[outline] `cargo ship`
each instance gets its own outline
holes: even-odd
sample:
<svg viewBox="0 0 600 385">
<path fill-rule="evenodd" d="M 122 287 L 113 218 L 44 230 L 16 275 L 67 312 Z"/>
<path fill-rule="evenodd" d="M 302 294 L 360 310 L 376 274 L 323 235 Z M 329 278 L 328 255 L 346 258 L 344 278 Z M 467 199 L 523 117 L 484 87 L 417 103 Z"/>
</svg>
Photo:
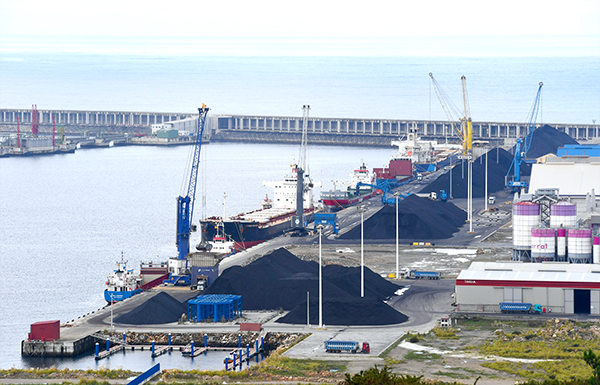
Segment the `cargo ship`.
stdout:
<svg viewBox="0 0 600 385">
<path fill-rule="evenodd" d="M 135 295 L 159 285 L 163 283 L 163 281 L 169 277 L 167 262 L 142 262 L 140 265 L 140 274 L 135 274 L 133 269 L 127 269 L 127 264 L 122 255 L 121 260 L 117 262 L 117 269 L 110 273 L 106 282 L 106 288 L 104 292 L 104 298 L 109 304 L 122 301 Z"/>
<path fill-rule="evenodd" d="M 334 184 L 334 190 L 324 191 L 320 192 L 320 202 L 330 211 L 337 211 L 368 199 L 378 194 L 379 190 L 372 188 L 375 181 L 373 171 L 371 173 L 364 162 L 350 174 L 351 179 L 345 189 L 336 189 Z"/>
<path fill-rule="evenodd" d="M 296 213 L 297 190 L 298 178 L 296 169 L 293 165 L 291 174 L 279 181 L 263 181 L 264 186 L 272 187 L 274 191 L 272 200 L 267 197 L 263 200 L 261 209 L 226 218 L 220 217 L 211 217 L 200 221 L 202 232 L 202 242 L 213 242 L 219 235 L 219 229 L 221 225 L 223 234 L 235 243 L 235 251 L 243 250 L 283 234 L 284 232 L 292 230 L 292 219 Z M 312 220 L 314 209 L 311 196 L 311 187 L 308 178 L 304 180 L 303 201 L 305 225 Z"/>
<path fill-rule="evenodd" d="M 379 168 L 374 168 L 373 171 L 375 179 L 375 184 L 383 189 L 392 189 L 399 186 L 403 182 L 410 180 L 413 176 L 413 166 L 411 158 L 402 156 L 392 156 L 387 167 Z"/>
<path fill-rule="evenodd" d="M 140 275 L 134 274 L 133 269 L 127 269 L 127 261 L 125 261 L 122 253 L 121 261 L 117 261 L 117 269 L 108 275 L 108 279 L 106 282 L 106 288 L 104 292 L 104 298 L 109 304 L 122 301 L 142 292 L 142 279 Z"/>
</svg>

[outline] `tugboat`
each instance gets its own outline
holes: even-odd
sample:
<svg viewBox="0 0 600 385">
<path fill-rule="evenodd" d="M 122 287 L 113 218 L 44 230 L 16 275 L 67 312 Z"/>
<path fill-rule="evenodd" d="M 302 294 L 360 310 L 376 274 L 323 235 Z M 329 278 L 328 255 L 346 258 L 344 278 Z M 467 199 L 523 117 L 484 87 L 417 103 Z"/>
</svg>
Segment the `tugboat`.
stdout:
<svg viewBox="0 0 600 385">
<path fill-rule="evenodd" d="M 223 195 L 223 215 L 216 225 L 216 233 L 210 241 L 204 241 L 198 244 L 195 248 L 199 251 L 206 252 L 210 252 L 227 256 L 232 255 L 235 251 L 235 243 L 225 232 L 223 218 L 225 218 L 225 199 L 227 198 L 227 194 L 225 192 Z"/>
<path fill-rule="evenodd" d="M 106 288 L 104 292 L 104 299 L 110 304 L 124 300 L 142 292 L 142 279 L 140 276 L 133 273 L 133 269 L 127 269 L 126 265 L 128 261 L 124 261 L 123 252 L 121 256 L 121 261 L 117 261 L 117 268 L 112 273 L 108 275 L 108 279 L 106 282 Z"/>
</svg>

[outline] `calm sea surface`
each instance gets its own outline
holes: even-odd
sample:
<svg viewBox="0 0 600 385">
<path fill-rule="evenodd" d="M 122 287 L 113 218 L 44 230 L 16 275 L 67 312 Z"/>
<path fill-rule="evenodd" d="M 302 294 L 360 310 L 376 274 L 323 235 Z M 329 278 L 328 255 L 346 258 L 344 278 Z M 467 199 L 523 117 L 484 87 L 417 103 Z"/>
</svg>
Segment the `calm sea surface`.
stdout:
<svg viewBox="0 0 600 385">
<path fill-rule="evenodd" d="M 153 147 L 120 147 L 78 150 L 75 154 L 40 157 L 0 159 L 0 249 L 2 300 L 0 304 L 0 368 L 31 367 L 31 363 L 20 358 L 20 341 L 26 338 L 31 323 L 44 320 L 68 321 L 104 306 L 103 291 L 106 278 L 123 252 L 131 267 L 139 270 L 139 261 L 164 260 L 176 256 L 175 235 L 176 196 L 180 195 L 190 146 L 169 148 Z M 199 181 L 194 217 L 196 224 L 202 215 L 202 194 L 206 195 L 206 214 L 222 215 L 222 194 L 227 193 L 226 211 L 229 215 L 259 208 L 266 194 L 272 195 L 272 189 L 262 186 L 262 180 L 278 180 L 288 173 L 293 159 L 298 157 L 299 145 L 221 144 L 212 143 L 203 147 L 204 160 Z M 351 171 L 363 159 L 371 168 L 385 165 L 394 149 L 312 146 L 309 150 L 311 174 L 327 188 L 332 188 L 332 180 L 347 181 Z"/>
<path fill-rule="evenodd" d="M 421 119 L 446 119 L 432 89 L 428 72 L 432 72 L 457 107 L 462 108 L 461 75 L 466 75 L 472 120 L 525 121 L 540 81 L 545 82 L 539 121 L 549 123 L 588 123 L 600 118 L 600 58 L 479 58 L 383 57 L 243 57 L 132 55 L 61 54 L 50 52 L 28 53 L 0 51 L 0 108 L 28 108 L 34 103 L 41 109 L 193 112 L 204 102 L 217 114 L 302 115 L 301 105 L 311 104 L 311 116 L 334 117 Z M 45 157 L 0 159 L 0 291 L 0 368 L 32 366 L 20 358 L 20 341 L 26 337 L 31 323 L 42 320 L 70 320 L 104 306 L 102 295 L 104 281 L 122 252 L 134 268 L 143 260 L 164 260 L 175 255 L 175 198 L 180 194 L 189 148 L 122 147 L 118 148 L 81 150 L 74 154 Z M 213 143 L 202 148 L 206 158 L 197 197 L 195 219 L 202 215 L 201 197 L 205 192 L 207 215 L 222 214 L 222 194 L 226 191 L 228 215 L 258 208 L 268 190 L 261 181 L 279 179 L 290 171 L 289 164 L 298 157 L 298 146 Z M 332 180 L 346 181 L 351 170 L 363 159 L 371 168 L 385 165 L 394 149 L 310 147 L 310 173 L 328 189 Z"/>
</svg>

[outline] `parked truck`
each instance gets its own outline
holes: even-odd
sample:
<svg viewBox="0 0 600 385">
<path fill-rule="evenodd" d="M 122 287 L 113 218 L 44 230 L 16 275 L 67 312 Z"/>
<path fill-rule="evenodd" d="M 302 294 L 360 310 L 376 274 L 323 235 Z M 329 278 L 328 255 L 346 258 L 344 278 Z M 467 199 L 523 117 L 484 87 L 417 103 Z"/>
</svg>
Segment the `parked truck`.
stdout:
<svg viewBox="0 0 600 385">
<path fill-rule="evenodd" d="M 441 189 L 440 192 L 439 197 L 441 202 L 447 202 L 448 196 L 445 190 Z"/>
<path fill-rule="evenodd" d="M 406 278 L 411 279 L 440 279 L 440 272 L 424 271 L 411 270 L 407 276 L 406 277 Z"/>
<path fill-rule="evenodd" d="M 368 342 L 362 342 L 362 348 L 360 343 L 355 341 L 340 341 L 330 340 L 325 342 L 325 348 L 326 352 L 331 353 L 339 353 L 343 352 L 356 353 L 362 353 L 366 354 L 370 353 L 370 346 Z"/>
<path fill-rule="evenodd" d="M 531 313 L 542 314 L 542 306 L 539 304 L 523 303 L 519 303 L 503 302 L 499 304 L 501 312 L 506 313 Z"/>
</svg>

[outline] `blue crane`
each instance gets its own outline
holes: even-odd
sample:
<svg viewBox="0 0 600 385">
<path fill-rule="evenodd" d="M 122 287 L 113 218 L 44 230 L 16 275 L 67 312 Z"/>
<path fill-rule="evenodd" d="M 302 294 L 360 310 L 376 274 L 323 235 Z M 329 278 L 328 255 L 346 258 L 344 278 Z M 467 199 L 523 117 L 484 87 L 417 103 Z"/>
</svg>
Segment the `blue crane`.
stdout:
<svg viewBox="0 0 600 385">
<path fill-rule="evenodd" d="M 541 98 L 541 90 L 544 83 L 540 82 L 536 97 L 527 119 L 527 133 L 523 141 L 519 137 L 517 140 L 514 157 L 506 177 L 506 182 L 505 186 L 512 189 L 514 192 L 527 187 L 527 182 L 522 180 L 521 179 L 521 164 L 524 160 L 531 145 L 533 134 L 535 130 L 535 125 L 539 109 Z M 511 170 L 513 170 L 513 174 L 511 176 Z"/>
<path fill-rule="evenodd" d="M 192 221 L 200 157 L 202 138 L 206 118 L 209 108 L 203 104 L 199 110 L 199 117 L 195 137 L 194 153 L 191 159 L 191 170 L 186 195 L 177 197 L 177 213 L 176 236 L 176 243 L 178 250 L 178 258 L 169 260 L 169 265 L 170 279 L 164 282 L 174 284 L 189 284 L 190 279 L 187 267 L 187 258 L 190 248 L 190 235 L 196 228 Z"/>
<path fill-rule="evenodd" d="M 377 185 L 360 182 L 357 183 L 356 188 L 357 192 L 361 186 L 367 186 L 382 191 L 382 197 L 381 199 L 383 204 L 396 204 L 396 197 L 392 194 L 394 194 L 393 190 L 390 185 L 387 181 L 377 183 Z M 398 194 L 399 199 L 405 199 L 410 193 L 408 195 Z M 399 186 L 409 182 L 407 181 L 399 184 Z M 392 196 L 388 198 L 388 194 Z"/>
</svg>

